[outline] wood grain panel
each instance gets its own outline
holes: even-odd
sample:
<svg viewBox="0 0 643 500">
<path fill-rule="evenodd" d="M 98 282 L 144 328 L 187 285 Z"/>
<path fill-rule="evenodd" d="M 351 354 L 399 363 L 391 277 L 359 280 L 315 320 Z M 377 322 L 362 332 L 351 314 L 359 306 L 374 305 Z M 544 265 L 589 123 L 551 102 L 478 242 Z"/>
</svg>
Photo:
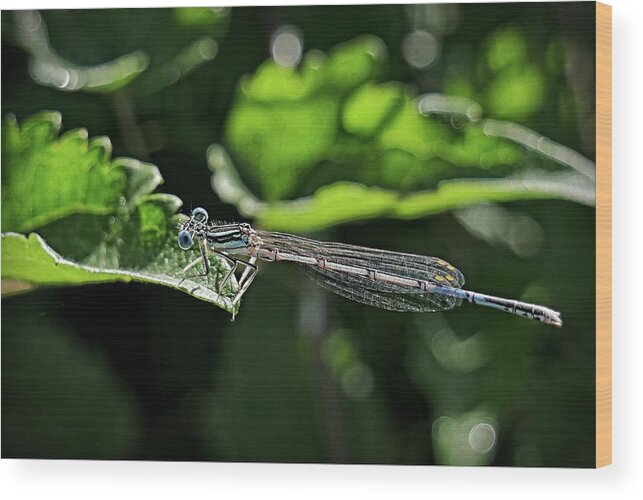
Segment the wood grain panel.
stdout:
<svg viewBox="0 0 643 500">
<path fill-rule="evenodd" d="M 596 466 L 600 467 L 612 463 L 612 344 L 612 240 L 611 235 L 612 201 L 611 165 L 612 161 L 611 144 L 612 126 L 612 109 L 611 105 L 612 93 L 612 6 L 596 3 L 596 149 L 597 171 L 596 202 L 596 382 Z"/>
</svg>

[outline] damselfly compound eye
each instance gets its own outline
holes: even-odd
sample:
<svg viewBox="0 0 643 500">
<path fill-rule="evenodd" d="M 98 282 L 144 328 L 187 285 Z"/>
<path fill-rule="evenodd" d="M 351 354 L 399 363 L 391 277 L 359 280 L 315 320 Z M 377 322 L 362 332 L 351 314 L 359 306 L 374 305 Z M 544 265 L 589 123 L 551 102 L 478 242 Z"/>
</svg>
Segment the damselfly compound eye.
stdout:
<svg viewBox="0 0 643 500">
<path fill-rule="evenodd" d="M 202 223 L 206 223 L 208 220 L 208 214 L 206 210 L 200 207 L 197 207 L 192 211 L 191 216 L 198 222 Z"/>
<path fill-rule="evenodd" d="M 178 242 L 181 249 L 186 250 L 190 249 L 193 245 L 193 239 L 191 235 L 188 231 L 184 230 L 183 230 L 179 232 L 178 237 Z M 207 218 L 207 213 L 206 216 Z"/>
</svg>

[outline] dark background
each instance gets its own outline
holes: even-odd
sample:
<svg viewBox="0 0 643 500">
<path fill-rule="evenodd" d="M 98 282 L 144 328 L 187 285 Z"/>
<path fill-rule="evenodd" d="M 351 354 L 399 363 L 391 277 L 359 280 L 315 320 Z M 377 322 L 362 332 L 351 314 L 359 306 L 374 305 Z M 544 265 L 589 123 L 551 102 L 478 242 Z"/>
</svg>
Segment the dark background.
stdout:
<svg viewBox="0 0 643 500">
<path fill-rule="evenodd" d="M 44 289 L 2 300 L 2 454 L 13 457 L 339 462 L 577 466 L 594 466 L 595 252 L 594 209 L 567 201 L 512 202 L 502 207 L 522 225 L 537 224 L 541 235 L 532 251 L 519 255 L 506 241 L 486 239 L 470 231 L 453 212 L 412 221 L 382 219 L 341 225 L 312 236 L 382 248 L 443 256 L 463 270 L 470 288 L 509 297 L 525 297 L 535 290 L 564 315 L 563 330 L 469 305 L 445 314 L 400 314 L 355 304 L 317 289 L 288 264 L 263 265 L 234 322 L 221 310 L 170 289 L 136 284 Z M 547 93 L 536 109 L 523 116 L 506 116 L 594 159 L 593 3 L 461 5 L 446 12 L 437 60 L 426 69 L 412 69 L 403 56 L 403 40 L 422 20 L 421 11 L 404 6 L 234 8 L 214 28 L 219 50 L 216 58 L 170 86 L 155 91 L 149 81 L 125 89 L 136 116 L 124 117 L 114 96 L 66 92 L 36 84 L 28 72 L 29 53 L 15 40 L 12 12 L 3 13 L 2 111 L 22 119 L 44 108 L 62 111 L 65 129 L 87 127 L 91 136 L 108 135 L 114 146 L 114 156 L 131 156 L 157 164 L 165 180 L 163 191 L 180 196 L 186 206 L 203 206 L 222 219 L 241 219 L 235 208 L 219 201 L 212 191 L 204 153 L 213 142 L 225 143 L 224 127 L 239 80 L 270 56 L 271 36 L 283 25 L 295 26 L 303 37 L 305 50 L 325 50 L 362 34 L 378 35 L 388 48 L 389 60 L 381 81 L 403 81 L 419 91 L 457 92 L 460 80 L 467 80 L 484 106 L 487 75 L 475 67 L 492 36 L 510 27 L 525 40 L 535 64 L 557 68 L 546 73 Z M 61 56 L 80 64 L 96 64 L 140 47 L 151 53 L 151 69 L 207 28 L 171 29 L 167 10 L 42 11 L 52 46 Z M 145 138 L 143 146 L 132 137 L 133 126 Z"/>
</svg>

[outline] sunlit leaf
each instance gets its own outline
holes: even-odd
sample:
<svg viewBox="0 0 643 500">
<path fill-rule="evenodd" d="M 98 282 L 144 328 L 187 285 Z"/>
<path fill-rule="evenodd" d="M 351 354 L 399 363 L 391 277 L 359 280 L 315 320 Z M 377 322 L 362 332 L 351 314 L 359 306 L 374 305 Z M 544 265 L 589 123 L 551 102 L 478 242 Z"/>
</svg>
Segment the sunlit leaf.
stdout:
<svg viewBox="0 0 643 500">
<path fill-rule="evenodd" d="M 517 28 L 511 27 L 496 31 L 489 39 L 486 57 L 487 57 L 487 63 L 492 71 L 497 72 L 509 66 L 520 65 L 528 58 L 528 47 L 524 36 Z"/>
<path fill-rule="evenodd" d="M 456 180 L 441 182 L 436 190 L 415 192 L 407 195 L 378 188 L 339 182 L 325 187 L 316 192 L 314 196 L 295 201 L 269 204 L 256 216 L 262 227 L 274 230 L 302 232 L 312 231 L 349 221 L 380 217 L 416 218 L 482 202 L 505 202 L 528 199 L 543 199 L 562 198 L 589 205 L 594 203 L 593 183 L 577 173 L 551 174 L 543 172 L 513 178 Z"/>
<path fill-rule="evenodd" d="M 342 122 L 346 131 L 356 135 L 368 137 L 386 125 L 386 121 L 392 119 L 395 113 L 399 111 L 404 100 L 404 94 L 400 85 L 392 83 L 380 85 L 366 84 L 350 95 L 342 110 Z"/>
<path fill-rule="evenodd" d="M 196 248 L 187 252 L 180 249 L 176 241 L 177 212 L 182 202 L 173 195 L 151 192 L 163 181 L 156 167 L 128 159 L 111 160 L 107 139 L 88 141 L 86 135 L 73 130 L 57 138 L 61 115 L 54 113 L 42 113 L 27 120 L 20 128 L 14 119 L 9 121 L 3 134 L 3 193 L 2 278 L 35 285 L 74 285 L 114 281 L 136 281 L 173 287 L 232 312 L 229 298 L 237 286 L 233 279 L 219 294 L 217 283 L 228 270 L 226 263 L 212 258 L 212 273 L 207 277 L 185 278 L 182 269 L 200 255 Z M 32 232 L 28 236 L 11 231 Z"/>
<path fill-rule="evenodd" d="M 401 149 L 388 149 L 381 154 L 378 162 L 381 169 L 381 183 L 385 186 L 405 190 L 410 190 L 427 179 L 427 164 L 414 155 L 407 152 Z"/>
<path fill-rule="evenodd" d="M 514 143 L 503 139 L 490 137 L 479 124 L 468 124 L 463 127 L 460 135 L 444 145 L 439 155 L 454 165 L 463 166 L 477 166 L 486 169 L 500 165 L 517 165 L 524 156 L 524 151 Z"/>
<path fill-rule="evenodd" d="M 429 214 L 448 210 L 481 202 L 506 202 L 527 199 L 547 199 L 560 198 L 591 206 L 594 202 L 594 184 L 587 178 L 574 172 L 562 173 L 532 172 L 528 174 L 505 178 L 495 179 L 464 179 L 441 182 L 435 191 L 417 192 L 405 197 L 396 208 L 395 215 L 404 218 L 414 218 Z"/>
<path fill-rule="evenodd" d="M 484 168 L 516 166 L 524 159 L 524 150 L 505 138 L 491 137 L 485 133 L 480 123 L 469 123 L 468 120 L 481 120 L 482 108 L 474 101 L 433 94 L 417 99 L 397 83 L 374 84 L 377 62 L 382 58 L 378 40 L 366 37 L 357 39 L 334 48 L 325 59 L 316 52 L 308 53 L 300 69 L 281 67 L 269 59 L 241 82 L 236 102 L 226 124 L 227 141 L 236 160 L 249 185 L 265 200 L 271 202 L 294 197 L 316 168 L 317 178 L 324 179 L 322 169 L 329 164 L 342 165 L 344 170 L 336 180 L 358 181 L 398 190 L 427 189 L 447 175 L 460 176 L 457 167 Z M 371 61 L 374 66 L 344 86 L 334 83 L 334 66 L 342 62 L 344 68 L 359 68 L 364 61 Z M 458 124 L 444 119 L 456 100 L 465 111 Z M 443 110 L 435 105 L 438 101 L 446 106 Z M 434 104 L 425 110 L 428 101 Z M 349 87 L 358 85 L 347 94 Z"/>
<path fill-rule="evenodd" d="M 183 7 L 181 8 L 172 8 L 172 12 L 179 23 L 188 26 L 209 26 L 218 22 L 229 15 L 229 8 L 193 7 Z"/>
<path fill-rule="evenodd" d="M 340 130 L 339 113 L 341 103 L 346 93 L 372 78 L 377 73 L 386 52 L 380 39 L 373 37 L 361 37 L 333 49 L 326 58 L 315 50 L 307 54 L 300 68 L 281 67 L 270 59 L 260 65 L 254 73 L 241 79 L 236 102 L 226 122 L 226 138 L 242 170 L 259 187 L 266 200 L 274 200 L 286 198 L 294 194 L 297 186 L 314 166 L 331 154 L 329 148 L 333 145 Z M 355 118 L 366 111 L 372 98 L 366 97 L 369 102 L 355 103 L 347 116 L 349 127 L 354 126 L 357 118 L 364 125 L 371 117 Z M 390 105 L 384 102 L 384 108 L 377 113 L 383 121 Z"/>
<path fill-rule="evenodd" d="M 26 232 L 50 222 L 74 213 L 109 214 L 117 209 L 125 192 L 127 177 L 123 169 L 113 166 L 110 161 L 111 144 L 103 138 L 88 142 L 87 130 L 78 129 L 57 137 L 61 124 L 60 113 L 44 112 L 31 118 L 19 126 L 15 117 L 9 117 L 3 127 L 2 161 L 3 165 L 2 188 L 2 230 Z M 139 172 L 137 176 L 150 177 L 149 167 L 137 162 L 135 169 Z"/>
<path fill-rule="evenodd" d="M 417 106 L 413 99 L 407 96 L 400 112 L 396 114 L 387 127 L 382 132 L 377 139 L 381 147 L 387 149 L 401 149 L 420 158 L 428 158 L 436 156 L 448 139 L 451 132 L 445 124 L 436 121 L 429 117 L 422 116 L 418 111 Z"/>
<path fill-rule="evenodd" d="M 380 69 L 387 56 L 386 47 L 380 38 L 372 36 L 363 36 L 346 43 L 338 45 L 329 54 L 326 69 L 327 80 L 330 85 L 341 90 L 349 90 L 354 88 L 374 77 Z"/>
<path fill-rule="evenodd" d="M 239 105 L 233 110 L 228 123 L 228 133 L 229 141 L 242 165 L 248 165 L 247 171 L 262 185 L 265 198 L 269 200 L 281 199 L 291 194 L 302 176 L 322 159 L 327 149 L 334 141 L 337 127 L 336 120 L 336 102 L 329 98 L 322 97 L 299 104 L 270 106 L 248 101 Z"/>
<path fill-rule="evenodd" d="M 269 205 L 259 216 L 259 222 L 262 227 L 274 230 L 307 231 L 313 231 L 339 223 L 385 215 L 393 211 L 398 199 L 398 194 L 378 188 L 369 188 L 363 185 L 348 183 L 336 183 L 325 187 L 316 192 L 314 196 L 294 202 L 282 202 Z"/>
<path fill-rule="evenodd" d="M 2 233 L 2 257 L 3 277 L 22 280 L 28 282 L 42 284 L 63 284 L 72 283 L 79 284 L 118 281 L 130 281 L 129 277 L 123 276 L 115 276 L 108 272 L 102 272 L 97 268 L 84 267 L 64 259 L 49 247 L 37 233 L 31 233 L 28 238 L 20 234 L 14 233 Z"/>
<path fill-rule="evenodd" d="M 242 80 L 241 87 L 243 93 L 251 100 L 263 102 L 297 101 L 307 97 L 319 88 L 322 83 L 322 76 L 319 68 L 315 66 L 305 65 L 301 71 L 291 67 L 280 66 L 271 60 L 266 60 L 256 71 L 252 76 Z"/>
<path fill-rule="evenodd" d="M 499 117 L 520 121 L 529 117 L 542 106 L 545 97 L 546 83 L 541 71 L 535 64 L 520 66 L 514 66 L 498 74 L 488 87 L 486 95 L 487 104 L 490 114 Z"/>
</svg>

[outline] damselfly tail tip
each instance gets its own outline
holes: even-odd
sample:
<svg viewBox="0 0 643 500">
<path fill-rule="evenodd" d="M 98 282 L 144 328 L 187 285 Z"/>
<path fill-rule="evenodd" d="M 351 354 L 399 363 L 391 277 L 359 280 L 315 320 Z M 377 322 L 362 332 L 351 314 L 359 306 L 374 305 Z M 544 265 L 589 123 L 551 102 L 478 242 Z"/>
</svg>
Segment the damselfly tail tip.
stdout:
<svg viewBox="0 0 643 500">
<path fill-rule="evenodd" d="M 544 322 L 552 325 L 556 327 L 561 328 L 563 323 L 562 321 L 560 312 L 551 310 L 547 310 L 546 314 L 544 316 Z"/>
</svg>

